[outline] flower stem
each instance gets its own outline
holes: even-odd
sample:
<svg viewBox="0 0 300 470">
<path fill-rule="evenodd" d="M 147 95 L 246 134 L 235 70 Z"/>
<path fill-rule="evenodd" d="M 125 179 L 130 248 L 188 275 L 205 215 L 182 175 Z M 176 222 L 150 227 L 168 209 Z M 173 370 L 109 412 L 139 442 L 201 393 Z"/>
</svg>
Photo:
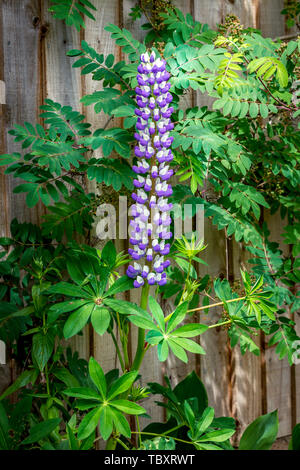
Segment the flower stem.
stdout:
<svg viewBox="0 0 300 470">
<path fill-rule="evenodd" d="M 137 348 L 134 360 L 132 365 L 131 370 L 139 370 L 139 368 L 142 362 L 145 352 L 145 331 L 143 328 L 139 328 L 138 331 L 138 341 Z M 148 303 L 149 289 L 150 287 L 148 283 L 145 283 L 142 289 L 140 306 L 145 310 L 147 310 Z"/>
<path fill-rule="evenodd" d="M 118 345 L 117 340 L 115 336 L 113 330 L 112 332 L 112 329 L 110 333 L 115 346 L 118 358 L 123 372 L 125 371 L 125 367 L 124 362 L 122 357 L 121 352 Z"/>
<path fill-rule="evenodd" d="M 140 433 L 141 434 L 157 437 L 163 437 L 161 436 L 168 438 L 174 439 L 174 440 L 188 444 L 193 445 L 193 442 L 185 440 L 184 440 L 163 434 L 164 435 L 155 433 L 141 431 Z M 131 430 L 132 434 L 139 434 L 137 431 L 132 431 Z"/>
<path fill-rule="evenodd" d="M 117 442 L 117 440 L 113 437 L 111 436 L 108 440 L 106 446 L 106 450 L 115 450 Z"/>
<path fill-rule="evenodd" d="M 187 310 L 187 313 L 197 311 L 204 310 L 206 309 L 215 307 L 224 305 L 225 302 L 219 302 L 205 306 L 199 307 L 193 309 Z M 226 303 L 236 302 L 241 300 L 245 300 L 246 298 L 246 296 L 244 296 L 242 297 L 236 298 L 227 300 Z"/>
<path fill-rule="evenodd" d="M 125 450 L 129 450 L 129 449 L 126 445 L 126 444 L 122 442 L 123 441 L 117 438 L 115 438 L 115 441 L 121 445 Z"/>
<path fill-rule="evenodd" d="M 209 326 L 208 328 L 213 328 L 225 325 L 232 323 L 232 320 L 231 319 L 220 323 L 218 323 L 214 324 Z"/>
</svg>

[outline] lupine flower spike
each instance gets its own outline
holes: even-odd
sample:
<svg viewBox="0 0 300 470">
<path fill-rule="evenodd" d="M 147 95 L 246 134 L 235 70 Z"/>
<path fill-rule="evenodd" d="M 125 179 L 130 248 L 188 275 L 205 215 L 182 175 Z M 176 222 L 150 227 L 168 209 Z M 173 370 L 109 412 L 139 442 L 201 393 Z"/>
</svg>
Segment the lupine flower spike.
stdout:
<svg viewBox="0 0 300 470">
<path fill-rule="evenodd" d="M 136 174 L 134 181 L 135 191 L 132 195 L 134 202 L 132 209 L 131 231 L 130 242 L 132 246 L 128 251 L 134 262 L 127 268 L 127 275 L 134 279 L 134 288 L 142 287 L 146 281 L 150 285 L 163 285 L 167 282 L 165 270 L 170 264 L 170 260 L 165 260 L 165 255 L 169 255 L 170 245 L 167 241 L 172 237 L 169 227 L 171 220 L 169 212 L 172 208 L 172 204 L 168 202 L 168 198 L 172 193 L 172 188 L 168 181 L 173 173 L 168 164 L 174 159 L 170 147 L 174 138 L 168 134 L 174 127 L 170 118 L 174 108 L 168 105 L 172 102 L 172 96 L 169 90 L 171 86 L 169 82 L 170 75 L 166 70 L 166 61 L 156 57 L 155 52 L 141 54 L 138 69 L 136 95 L 137 108 L 135 112 L 138 118 L 137 120 L 135 137 L 136 141 L 135 154 L 138 160 L 133 169 Z"/>
</svg>

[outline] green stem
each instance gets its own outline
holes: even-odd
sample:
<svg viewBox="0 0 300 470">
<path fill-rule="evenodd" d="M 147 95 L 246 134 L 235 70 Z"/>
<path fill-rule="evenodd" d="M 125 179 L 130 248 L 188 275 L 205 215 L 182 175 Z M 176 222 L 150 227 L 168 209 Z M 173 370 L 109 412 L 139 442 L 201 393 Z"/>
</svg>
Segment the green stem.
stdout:
<svg viewBox="0 0 300 470">
<path fill-rule="evenodd" d="M 209 326 L 208 328 L 213 328 L 221 326 L 232 323 L 232 320 L 231 319 L 220 323 L 214 324 Z"/>
<path fill-rule="evenodd" d="M 205 306 L 200 307 L 188 310 L 187 311 L 188 313 L 191 312 L 203 310 L 210 308 L 211 308 L 224 305 L 225 302 L 219 302 Z M 245 300 L 246 298 L 246 296 L 244 296 L 242 297 L 236 298 L 227 300 L 226 303 L 236 302 L 241 300 Z"/>
<path fill-rule="evenodd" d="M 118 358 L 123 372 L 125 371 L 125 367 L 123 359 L 121 355 L 121 352 L 118 345 L 117 340 L 112 330 L 111 331 L 110 333 L 115 346 Z"/>
<path fill-rule="evenodd" d="M 180 442 L 186 443 L 192 445 L 193 445 L 193 442 L 184 440 L 178 438 L 172 437 L 174 436 L 163 435 L 155 433 L 145 432 L 144 433 L 143 431 L 139 433 L 142 434 L 157 437 L 161 437 L 163 436 L 168 438 L 173 439 Z M 136 431 L 131 431 L 133 435 L 134 434 L 138 434 L 138 432 Z"/>
<path fill-rule="evenodd" d="M 124 444 L 126 443 L 123 443 L 120 439 L 116 438 L 115 437 L 115 441 L 121 445 L 125 450 L 129 450 L 129 448 Z"/>
<path fill-rule="evenodd" d="M 113 437 L 111 436 L 108 440 L 106 446 L 106 450 L 115 450 L 117 442 L 117 440 Z"/>
<path fill-rule="evenodd" d="M 136 416 L 137 429 L 138 433 L 138 442 L 140 448 L 142 446 L 141 433 L 140 427 L 139 420 L 138 416 Z"/>
<path fill-rule="evenodd" d="M 138 331 L 138 342 L 135 357 L 132 365 L 131 370 L 139 370 L 139 368 L 142 362 L 145 352 L 145 331 L 143 328 L 139 328 Z M 145 283 L 142 289 L 140 306 L 145 310 L 147 310 L 148 302 L 149 291 L 149 287 L 150 287 L 148 283 Z"/>
<path fill-rule="evenodd" d="M 122 344 L 122 348 L 124 360 L 124 371 L 127 370 L 129 370 L 129 366 L 128 347 L 128 339 L 123 330 L 121 326 L 120 317 L 118 312 L 117 311 L 116 315 L 119 332 L 121 344 Z"/>
<path fill-rule="evenodd" d="M 174 427 L 170 429 L 161 435 L 164 436 L 167 434 L 171 434 L 170 433 L 175 431 L 186 425 L 185 423 L 183 424 L 181 424 Z"/>
<path fill-rule="evenodd" d="M 181 303 L 187 287 L 187 283 L 189 279 L 190 273 L 192 262 L 193 261 L 189 259 L 189 265 L 187 275 L 187 277 L 185 281 L 184 288 L 178 304 L 179 306 L 180 304 Z"/>
<path fill-rule="evenodd" d="M 46 364 L 45 367 L 45 375 L 46 383 L 47 393 L 50 397 L 50 392 L 49 379 L 48 368 L 48 364 Z"/>
</svg>

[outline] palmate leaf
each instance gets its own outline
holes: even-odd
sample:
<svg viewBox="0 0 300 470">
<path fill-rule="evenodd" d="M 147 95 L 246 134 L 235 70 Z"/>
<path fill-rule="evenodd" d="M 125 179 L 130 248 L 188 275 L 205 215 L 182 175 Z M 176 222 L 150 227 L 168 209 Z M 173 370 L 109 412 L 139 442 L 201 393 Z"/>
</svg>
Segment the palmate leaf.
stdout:
<svg viewBox="0 0 300 470">
<path fill-rule="evenodd" d="M 60 314 L 72 312 L 65 323 L 63 331 L 65 338 L 70 338 L 76 334 L 87 324 L 90 319 L 95 330 L 99 335 L 103 335 L 109 326 L 111 319 L 110 311 L 104 306 L 119 310 L 119 305 L 120 301 L 122 311 L 122 302 L 125 302 L 126 308 L 126 314 L 128 309 L 126 301 L 114 299 L 109 297 L 132 288 L 133 282 L 128 276 L 123 276 L 116 280 L 110 288 L 102 296 L 103 304 L 98 304 L 95 300 L 100 294 L 100 290 L 105 289 L 106 282 L 104 277 L 99 285 L 96 278 L 90 280 L 90 285 L 83 283 L 82 272 L 76 271 L 75 276 L 77 282 L 79 274 L 79 285 L 68 283 L 63 281 L 52 286 L 47 290 L 47 294 L 54 294 L 75 297 L 75 300 L 58 303 L 50 307 L 48 319 L 51 322 L 55 321 Z M 136 305 L 137 313 L 139 308 Z M 74 277 L 73 266 L 72 271 Z"/>
<path fill-rule="evenodd" d="M 64 391 L 67 396 L 81 399 L 80 405 L 78 401 L 76 407 L 83 410 L 93 408 L 82 420 L 78 429 L 78 439 L 86 439 L 95 429 L 99 423 L 99 426 L 101 435 L 104 440 L 108 439 L 114 428 L 121 434 L 129 438 L 131 434 L 130 426 L 122 413 L 134 415 L 145 414 L 145 409 L 137 404 L 121 397 L 123 393 L 130 389 L 137 376 L 138 371 L 129 372 L 118 378 L 113 377 L 110 384 L 109 373 L 105 376 L 101 367 L 94 358 L 90 358 L 89 365 L 89 374 L 99 393 L 92 389 L 86 388 L 71 388 Z M 83 405 L 86 401 L 86 406 Z"/>
<path fill-rule="evenodd" d="M 175 329 L 177 325 L 183 321 L 186 315 L 188 303 L 180 304 L 174 312 L 166 319 L 160 306 L 154 298 L 150 295 L 149 300 L 149 306 L 152 316 L 147 312 L 132 312 L 133 314 L 129 316 L 129 320 L 138 327 L 149 330 L 146 336 L 146 342 L 153 346 L 157 345 L 158 359 L 162 362 L 166 360 L 171 349 L 174 355 L 184 362 L 187 362 L 187 356 L 185 350 L 200 354 L 205 354 L 203 348 L 195 342 L 185 338 L 197 336 L 203 333 L 207 330 L 208 326 L 199 324 L 189 324 Z M 130 310 L 126 313 L 131 313 Z"/>
</svg>

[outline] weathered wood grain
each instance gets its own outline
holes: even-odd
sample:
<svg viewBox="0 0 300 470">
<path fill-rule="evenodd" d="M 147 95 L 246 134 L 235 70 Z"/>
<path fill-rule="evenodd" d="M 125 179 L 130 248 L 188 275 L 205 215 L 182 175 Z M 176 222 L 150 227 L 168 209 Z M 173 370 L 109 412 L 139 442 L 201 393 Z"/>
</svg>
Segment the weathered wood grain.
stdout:
<svg viewBox="0 0 300 470">
<path fill-rule="evenodd" d="M 48 2 L 42 4 L 40 12 L 40 27 L 44 32 L 43 45 L 40 51 L 41 56 L 40 63 L 42 64 L 43 84 L 42 95 L 40 99 L 43 101 L 48 98 L 61 104 L 71 106 L 74 110 L 81 111 L 80 100 L 82 93 L 80 70 L 72 68 L 72 63 L 75 61 L 66 55 L 68 50 L 80 47 L 80 36 L 76 29 L 68 27 L 62 22 L 56 20 L 48 11 Z M 77 335 L 71 340 L 65 342 L 66 345 L 70 345 L 74 350 L 78 351 L 80 357 L 89 358 L 89 328 L 86 327 L 81 337 Z"/>
<path fill-rule="evenodd" d="M 20 151 L 20 145 L 13 143 L 13 137 L 7 133 L 16 123 L 21 125 L 25 121 L 36 122 L 37 112 L 42 85 L 42 80 L 40 58 L 40 49 L 42 40 L 39 20 L 40 14 L 40 3 L 36 0 L 16 2 L 1 1 L 2 16 L 2 38 L 4 63 L 3 72 L 3 79 L 6 85 L 6 97 L 4 131 L 5 137 L 5 152 Z M 25 198 L 23 194 L 13 194 L 12 190 L 20 182 L 7 176 L 6 181 L 6 189 L 8 200 L 6 212 L 9 221 L 15 216 L 21 221 L 39 222 L 42 211 L 38 205 L 33 209 L 28 209 L 25 203 Z"/>
<path fill-rule="evenodd" d="M 112 52 L 117 58 L 119 49 L 111 38 L 109 33 L 103 29 L 109 23 L 119 24 L 119 4 L 118 0 L 112 0 L 109 2 L 102 0 L 96 0 L 94 3 L 97 9 L 94 14 L 96 21 L 85 18 L 86 28 L 81 34 L 81 38 L 87 41 L 89 45 L 106 56 Z M 99 362 L 105 371 L 117 366 L 117 358 L 110 335 L 106 334 L 100 337 L 95 332 L 90 332 L 90 348 L 89 355 L 93 355 Z M 92 124 L 92 131 L 105 126 L 107 118 L 103 113 L 95 114 L 93 106 L 89 106 L 82 108 L 88 122 Z M 102 83 L 92 80 L 91 74 L 82 77 L 82 95 L 90 94 L 97 90 L 102 90 Z M 90 190 L 97 190 L 95 184 L 89 185 Z M 95 152 L 94 156 L 101 156 L 100 149 Z M 103 247 L 103 242 L 99 241 L 96 246 Z"/>
<path fill-rule="evenodd" d="M 242 355 L 238 344 L 233 351 L 235 365 L 234 370 L 233 403 L 233 414 L 237 422 L 238 437 L 241 435 L 247 425 L 257 417 L 262 414 L 262 397 L 264 374 L 264 370 L 262 367 L 263 356 L 264 352 L 262 350 L 260 356 L 256 356 L 248 351 Z M 249 254 L 243 247 L 242 243 L 236 243 L 233 239 L 232 244 L 232 272 L 234 281 L 241 281 L 240 269 L 247 271 L 249 268 L 247 261 Z M 254 340 L 260 348 L 260 336 L 258 335 Z"/>
<path fill-rule="evenodd" d="M 267 394 L 266 399 L 268 412 L 278 409 L 279 421 L 279 431 L 278 436 L 284 436 L 290 433 L 292 420 L 291 397 L 291 369 L 286 358 L 280 361 L 279 360 L 274 347 L 266 348 L 266 360 Z M 285 256 L 288 256 L 289 252 L 289 247 L 283 243 L 281 235 L 284 223 L 278 213 L 271 217 L 266 211 L 265 218 L 271 233 L 270 240 L 278 243 L 280 248 Z"/>
<path fill-rule="evenodd" d="M 207 390 L 210 405 L 215 408 L 216 416 L 230 415 L 230 399 L 231 388 L 232 366 L 227 345 L 227 334 L 222 328 L 215 328 L 205 333 L 201 338 L 200 341 L 206 352 L 206 355 L 200 357 L 201 378 L 205 385 Z M 200 266 L 199 275 L 203 276 L 208 273 L 213 279 L 217 277 L 226 277 L 226 255 L 224 231 L 219 231 L 212 224 L 211 220 L 205 218 L 204 225 L 204 242 L 207 247 L 205 251 L 200 256 L 208 263 L 209 267 Z M 196 20 L 215 28 L 216 24 L 221 22 L 223 17 L 223 2 L 210 2 L 199 0 L 194 0 L 194 15 Z M 222 317 L 222 309 L 219 308 L 209 309 L 207 316 L 201 314 L 198 320 L 202 323 L 215 323 Z M 195 99 L 197 106 L 211 106 L 213 100 L 206 96 L 198 92 Z M 208 199 L 214 195 L 210 193 L 209 185 L 206 183 L 207 188 L 203 194 L 203 197 Z"/>
</svg>

